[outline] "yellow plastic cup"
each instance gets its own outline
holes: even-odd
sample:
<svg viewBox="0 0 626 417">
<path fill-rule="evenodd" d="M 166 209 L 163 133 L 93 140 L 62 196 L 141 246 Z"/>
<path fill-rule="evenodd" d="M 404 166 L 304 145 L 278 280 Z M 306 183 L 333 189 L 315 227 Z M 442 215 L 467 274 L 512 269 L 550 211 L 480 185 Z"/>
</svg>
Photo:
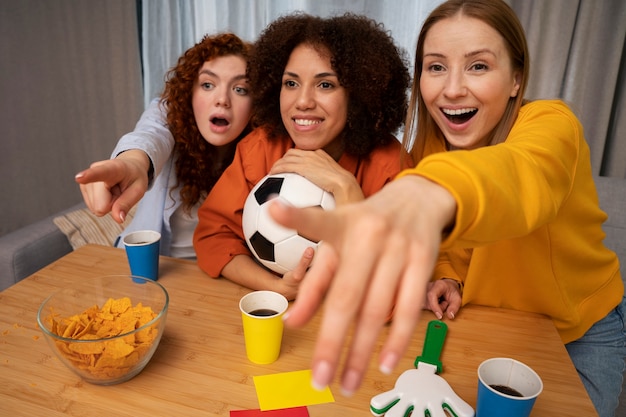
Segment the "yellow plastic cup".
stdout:
<svg viewBox="0 0 626 417">
<path fill-rule="evenodd" d="M 272 291 L 254 291 L 242 297 L 239 304 L 241 311 L 247 357 L 252 362 L 258 364 L 270 364 L 278 359 L 281 347 L 283 331 L 283 324 L 282 317 L 288 306 L 288 300 L 280 294 Z"/>
</svg>

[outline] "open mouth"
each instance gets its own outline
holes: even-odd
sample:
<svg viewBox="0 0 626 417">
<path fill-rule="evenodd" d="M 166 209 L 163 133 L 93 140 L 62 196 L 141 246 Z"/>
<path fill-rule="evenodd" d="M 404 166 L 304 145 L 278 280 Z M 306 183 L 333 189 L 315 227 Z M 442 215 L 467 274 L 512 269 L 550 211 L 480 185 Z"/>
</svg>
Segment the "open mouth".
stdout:
<svg viewBox="0 0 626 417">
<path fill-rule="evenodd" d="M 448 120 L 454 124 L 462 124 L 468 121 L 479 111 L 475 108 L 465 108 L 463 109 L 452 110 L 448 109 L 442 109 L 443 114 L 445 115 Z"/>
<path fill-rule="evenodd" d="M 215 117 L 211 119 L 211 123 L 212 123 L 217 126 L 227 126 L 229 125 L 229 121 L 227 119 L 216 117 Z"/>
</svg>

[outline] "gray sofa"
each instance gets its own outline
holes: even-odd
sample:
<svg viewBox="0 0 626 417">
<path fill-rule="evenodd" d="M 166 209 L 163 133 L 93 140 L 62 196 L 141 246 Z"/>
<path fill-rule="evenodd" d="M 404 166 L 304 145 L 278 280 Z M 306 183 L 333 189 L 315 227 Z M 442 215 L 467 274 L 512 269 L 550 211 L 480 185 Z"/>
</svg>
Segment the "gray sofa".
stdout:
<svg viewBox="0 0 626 417">
<path fill-rule="evenodd" d="M 597 188 L 601 207 L 609 216 L 607 221 L 604 225 L 604 229 L 606 233 L 605 245 L 616 252 L 620 260 L 622 274 L 622 278 L 626 280 L 626 270 L 623 265 L 626 265 L 626 179 L 606 177 L 596 177 L 595 181 Z"/>
<path fill-rule="evenodd" d="M 605 245 L 616 252 L 620 260 L 622 278 L 626 284 L 626 250 L 626 179 L 603 177 L 597 177 L 595 181 L 597 186 L 600 203 L 600 205 L 609 217 L 603 226 L 606 233 Z M 618 409 L 616 411 L 615 416 L 626 416 L 626 380 L 624 380 L 622 387 L 622 392 L 620 396 Z"/>
<path fill-rule="evenodd" d="M 34 223 L 0 237 L 0 291 L 10 286 L 70 252 L 72 248 L 67 238 L 53 222 L 54 217 L 85 207 L 84 203 L 81 203 Z"/>
</svg>

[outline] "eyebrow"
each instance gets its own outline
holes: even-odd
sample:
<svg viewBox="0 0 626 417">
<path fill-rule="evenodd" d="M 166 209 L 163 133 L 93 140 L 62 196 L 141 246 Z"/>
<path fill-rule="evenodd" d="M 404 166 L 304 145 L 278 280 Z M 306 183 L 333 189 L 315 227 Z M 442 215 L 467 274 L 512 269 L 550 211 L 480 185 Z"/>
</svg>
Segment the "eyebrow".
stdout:
<svg viewBox="0 0 626 417">
<path fill-rule="evenodd" d="M 486 48 L 482 49 L 481 49 L 474 51 L 469 52 L 465 54 L 464 55 L 465 58 L 476 56 L 485 53 L 495 56 L 497 55 L 491 50 Z M 445 58 L 445 54 L 438 53 L 432 52 L 434 53 L 426 53 L 425 52 L 424 57 L 430 57 Z"/>
<path fill-rule="evenodd" d="M 199 75 L 204 74 L 208 75 L 213 77 L 220 78 L 217 74 L 207 69 L 204 69 L 199 72 Z M 231 78 L 231 80 L 236 80 L 234 81 L 247 79 L 247 76 L 244 74 L 239 74 L 234 77 Z"/>
<path fill-rule="evenodd" d="M 318 74 L 317 74 L 313 77 L 316 78 L 322 78 L 333 77 L 338 78 L 337 74 L 333 72 L 323 72 Z M 298 78 L 300 76 L 296 73 L 285 71 L 283 75 L 284 76 L 286 75 L 291 77 Z"/>
<path fill-rule="evenodd" d="M 464 55 L 466 57 L 470 57 L 478 55 L 485 53 L 495 56 L 497 55 L 491 50 L 486 48 L 482 49 L 470 52 Z"/>
</svg>

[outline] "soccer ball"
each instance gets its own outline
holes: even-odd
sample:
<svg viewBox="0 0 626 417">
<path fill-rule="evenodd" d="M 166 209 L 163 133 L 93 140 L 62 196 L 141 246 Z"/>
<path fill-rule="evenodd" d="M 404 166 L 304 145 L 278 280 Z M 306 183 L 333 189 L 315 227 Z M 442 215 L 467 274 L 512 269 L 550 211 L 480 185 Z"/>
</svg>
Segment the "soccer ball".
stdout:
<svg viewBox="0 0 626 417">
<path fill-rule="evenodd" d="M 316 250 L 319 243 L 298 234 L 296 230 L 290 229 L 276 223 L 268 212 L 269 202 L 273 197 L 279 198 L 288 204 L 300 208 L 317 206 L 327 210 L 335 207 L 335 200 L 331 193 L 325 191 L 302 176 L 294 173 L 280 173 L 266 176 L 258 182 L 250 192 L 245 202 L 242 217 L 242 226 L 245 239 L 249 248 L 259 262 L 269 269 L 282 275 L 286 272 L 294 269 L 298 264 L 306 248 L 312 247 Z"/>
</svg>

